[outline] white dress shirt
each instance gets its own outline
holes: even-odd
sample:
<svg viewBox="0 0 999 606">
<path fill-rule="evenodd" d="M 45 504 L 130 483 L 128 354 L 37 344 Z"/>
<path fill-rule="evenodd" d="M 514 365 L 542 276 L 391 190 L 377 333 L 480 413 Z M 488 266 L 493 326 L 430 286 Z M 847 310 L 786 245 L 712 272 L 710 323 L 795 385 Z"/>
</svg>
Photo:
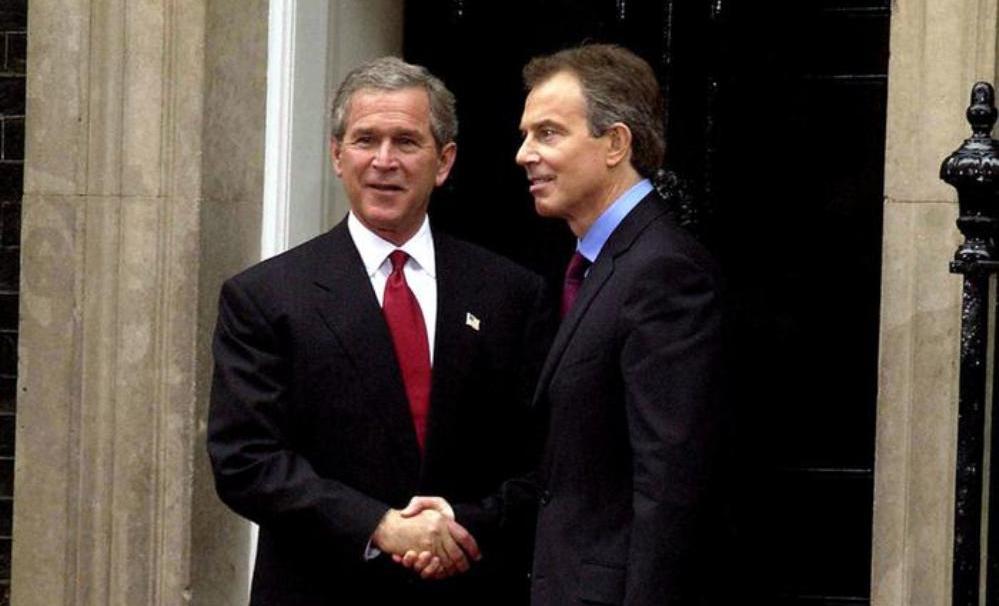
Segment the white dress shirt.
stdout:
<svg viewBox="0 0 999 606">
<path fill-rule="evenodd" d="M 432 365 L 433 359 L 437 304 L 436 277 L 434 244 L 427 216 L 419 229 L 407 242 L 398 246 L 384 239 L 364 226 L 351 212 L 348 216 L 347 225 L 349 233 L 359 253 L 379 304 L 383 304 L 385 286 L 393 267 L 388 257 L 395 250 L 402 250 L 410 256 L 404 267 L 404 274 L 409 287 L 418 301 L 426 326 L 430 360 Z"/>
<path fill-rule="evenodd" d="M 410 256 L 403 269 L 407 284 L 419 303 L 426 327 L 431 365 L 433 357 L 437 303 L 435 257 L 432 235 L 426 215 L 417 233 L 401 246 L 397 246 L 368 229 L 350 211 L 347 221 L 348 231 L 359 253 L 379 304 L 383 305 L 384 289 L 393 267 L 388 255 L 399 248 Z M 369 538 L 364 554 L 366 562 L 375 558 L 382 552 L 373 546 Z"/>
</svg>

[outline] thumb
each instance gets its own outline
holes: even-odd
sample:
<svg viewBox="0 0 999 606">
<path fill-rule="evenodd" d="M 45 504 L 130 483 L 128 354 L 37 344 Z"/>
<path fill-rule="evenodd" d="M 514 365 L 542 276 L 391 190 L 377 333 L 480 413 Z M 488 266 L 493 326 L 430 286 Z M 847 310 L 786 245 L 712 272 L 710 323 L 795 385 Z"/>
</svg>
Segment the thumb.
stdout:
<svg viewBox="0 0 999 606">
<path fill-rule="evenodd" d="M 415 516 L 426 509 L 430 509 L 439 510 L 435 497 L 418 496 L 414 496 L 407 505 L 400 513 L 402 517 L 406 518 Z"/>
</svg>

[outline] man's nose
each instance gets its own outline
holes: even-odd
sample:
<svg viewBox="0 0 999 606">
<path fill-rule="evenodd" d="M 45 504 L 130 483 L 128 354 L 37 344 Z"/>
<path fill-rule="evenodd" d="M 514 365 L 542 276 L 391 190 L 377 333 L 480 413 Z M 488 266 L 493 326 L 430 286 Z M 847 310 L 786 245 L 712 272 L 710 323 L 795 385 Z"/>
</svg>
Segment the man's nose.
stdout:
<svg viewBox="0 0 999 606">
<path fill-rule="evenodd" d="M 392 168 L 395 164 L 395 155 L 391 140 L 385 140 L 376 148 L 373 164 L 376 168 L 381 168 L 385 169 Z"/>
<path fill-rule="evenodd" d="M 529 137 L 524 139 L 516 154 L 515 158 L 516 164 L 523 166 L 537 161 L 537 155 L 533 148 Z"/>
</svg>

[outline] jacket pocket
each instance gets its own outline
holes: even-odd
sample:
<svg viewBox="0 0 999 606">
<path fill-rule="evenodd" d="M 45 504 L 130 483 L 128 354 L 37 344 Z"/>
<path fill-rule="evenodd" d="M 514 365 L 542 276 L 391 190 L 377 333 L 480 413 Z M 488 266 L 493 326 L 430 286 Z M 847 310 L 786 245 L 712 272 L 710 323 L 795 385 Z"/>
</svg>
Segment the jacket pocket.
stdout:
<svg viewBox="0 0 999 606">
<path fill-rule="evenodd" d="M 584 603 L 598 604 L 619 605 L 623 602 L 625 583 L 625 571 L 623 567 L 594 563 L 582 563 L 580 569 L 578 596 Z"/>
</svg>

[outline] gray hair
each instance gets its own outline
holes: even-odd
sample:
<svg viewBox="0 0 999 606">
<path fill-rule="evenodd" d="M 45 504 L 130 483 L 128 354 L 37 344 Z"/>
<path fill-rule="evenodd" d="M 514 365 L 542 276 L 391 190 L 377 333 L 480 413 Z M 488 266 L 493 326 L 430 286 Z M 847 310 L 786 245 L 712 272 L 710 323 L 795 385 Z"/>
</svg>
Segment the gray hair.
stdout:
<svg viewBox="0 0 999 606">
<path fill-rule="evenodd" d="M 455 98 L 442 81 L 429 72 L 425 67 L 407 63 L 396 57 L 389 56 L 376 59 L 361 65 L 352 70 L 343 81 L 332 99 L 330 112 L 331 136 L 334 140 L 340 141 L 346 132 L 346 120 L 349 115 L 351 97 L 357 92 L 363 89 L 372 89 L 384 91 L 394 91 L 416 87 L 425 89 L 429 98 L 431 131 L 438 149 L 455 140 L 458 130 L 458 123 L 455 108 Z"/>
<path fill-rule="evenodd" d="M 662 166 L 665 154 L 665 103 L 654 72 L 647 62 L 632 52 L 620 46 L 605 44 L 589 44 L 532 59 L 523 70 L 525 86 L 530 90 L 560 72 L 566 71 L 576 76 L 580 83 L 586 103 L 588 124 L 591 136 L 600 137 L 616 122 L 626 124 L 632 133 L 632 165 L 642 176 L 652 178 Z"/>
</svg>

